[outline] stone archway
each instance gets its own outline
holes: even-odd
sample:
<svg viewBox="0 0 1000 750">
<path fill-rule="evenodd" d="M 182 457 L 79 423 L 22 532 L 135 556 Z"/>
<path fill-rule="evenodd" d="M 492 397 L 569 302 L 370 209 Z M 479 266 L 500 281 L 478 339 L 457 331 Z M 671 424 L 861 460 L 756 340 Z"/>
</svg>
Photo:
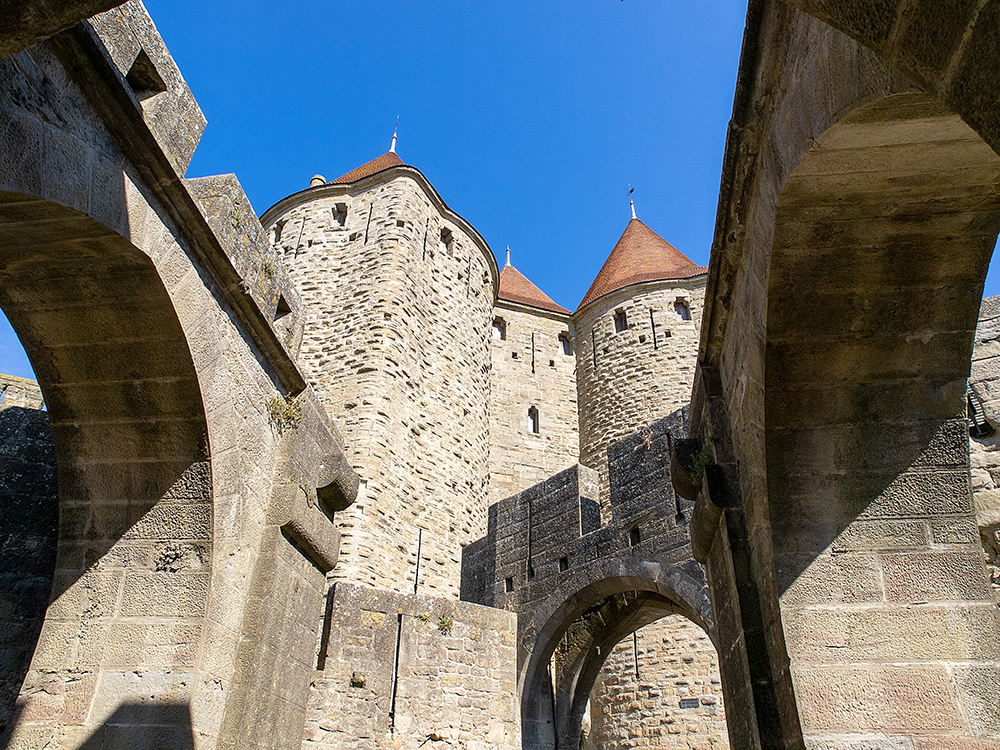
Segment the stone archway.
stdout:
<svg viewBox="0 0 1000 750">
<path fill-rule="evenodd" d="M 968 488 L 963 396 L 982 284 L 998 226 L 996 157 L 982 138 L 903 73 L 820 21 L 777 2 L 752 2 L 713 258 L 693 422 L 695 436 L 712 438 L 725 480 L 695 512 L 695 551 L 708 565 L 714 604 L 739 602 L 740 628 L 720 627 L 720 652 L 737 654 L 748 670 L 739 690 L 754 711 L 761 746 L 787 748 L 825 742 L 831 747 L 876 740 L 943 746 L 946 737 L 989 737 L 997 656 L 991 651 L 997 616 L 987 605 Z"/>
<path fill-rule="evenodd" d="M 117 232 L 87 216 L 53 202 L 16 193 L 0 192 L 0 304 L 24 345 L 45 397 L 56 449 L 59 495 L 59 532 L 50 604 L 17 707 L 19 732 L 49 734 L 55 726 L 89 733 L 84 707 L 99 715 L 114 710 L 119 696 L 141 691 L 155 696 L 173 690 L 182 703 L 196 669 L 212 564 L 212 496 L 207 427 L 196 371 L 177 314 L 152 261 Z"/>
<path fill-rule="evenodd" d="M 1000 226 L 1000 157 L 959 118 L 928 94 L 897 93 L 856 108 L 823 133 L 790 174 L 778 201 L 769 273 L 765 390 L 768 499 L 779 601 L 804 734 L 961 734 L 982 736 L 994 733 L 981 708 L 992 700 L 998 650 L 982 644 L 999 625 L 985 580 L 968 485 L 965 383 L 985 272 Z"/>
<path fill-rule="evenodd" d="M 567 586 L 536 608 L 530 618 L 519 618 L 519 653 L 524 655 L 519 671 L 523 748 L 553 748 L 576 747 L 579 743 L 584 712 L 597 676 L 614 646 L 637 629 L 670 614 L 681 614 L 711 634 L 713 626 L 701 586 L 688 572 L 657 561 L 623 557 L 616 560 L 604 560 L 580 569 L 574 577 L 578 585 Z"/>
</svg>

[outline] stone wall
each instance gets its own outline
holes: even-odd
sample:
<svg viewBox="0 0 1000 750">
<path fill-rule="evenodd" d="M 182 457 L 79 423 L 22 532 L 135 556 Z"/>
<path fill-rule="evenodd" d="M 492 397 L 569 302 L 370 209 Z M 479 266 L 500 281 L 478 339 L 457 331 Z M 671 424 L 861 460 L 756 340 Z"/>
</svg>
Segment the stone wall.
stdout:
<svg viewBox="0 0 1000 750">
<path fill-rule="evenodd" d="M 43 623 L 55 566 L 58 511 L 56 461 L 47 412 L 24 405 L 28 403 L 41 404 L 40 390 L 32 380 L 0 375 L 0 387 L 6 387 L 0 406 L 0 619 L 4 624 L 0 637 L 0 736 L 15 711 L 15 703 Z"/>
<path fill-rule="evenodd" d="M 495 271 L 489 251 L 472 230 L 447 209 L 419 173 L 406 167 L 352 186 L 322 186 L 297 194 L 266 214 L 267 229 L 302 296 L 306 319 L 301 351 L 302 366 L 345 438 L 352 464 L 365 484 L 356 507 L 341 520 L 343 555 L 337 578 L 397 591 L 412 587 L 420 532 L 422 590 L 458 595 L 461 546 L 481 535 L 485 518 L 488 466 L 489 331 L 492 317 Z"/>
<path fill-rule="evenodd" d="M 579 424 L 574 349 L 574 328 L 570 317 L 500 301 L 494 311 L 495 318 L 501 320 L 505 338 L 500 340 L 495 329 L 491 343 L 490 445 L 490 503 L 495 502 L 520 492 L 577 463 L 579 459 Z M 533 432 L 529 411 L 532 407 L 537 410 L 537 433 Z M 563 334 L 570 343 L 570 352 L 566 353 L 560 338 Z"/>
<path fill-rule="evenodd" d="M 44 398 L 36 382 L 25 378 L 0 374 L 0 410 L 16 406 L 31 410 L 41 410 L 44 405 Z"/>
<path fill-rule="evenodd" d="M 437 597 L 379 592 L 338 582 L 330 592 L 322 669 L 314 678 L 303 749 L 369 750 L 375 748 L 438 750 L 457 747 L 466 750 L 520 750 L 519 711 L 516 689 L 516 618 L 514 613 Z"/>
<path fill-rule="evenodd" d="M 599 298 L 574 316 L 577 327 L 577 379 L 580 413 L 580 462 L 598 471 L 601 479 L 602 505 L 606 506 L 608 476 L 607 449 L 609 444 L 687 404 L 690 400 L 700 331 L 706 277 L 697 277 L 693 279 L 657 282 L 629 287 Z M 692 319 L 683 321 L 673 307 L 679 298 L 686 302 Z M 627 329 L 616 333 L 615 314 L 620 310 L 626 314 Z"/>
<path fill-rule="evenodd" d="M 634 748 L 657 748 L 663 750 L 720 750 L 729 746 L 717 656 L 709 637 L 701 628 L 679 615 L 671 615 L 635 631 L 636 642 L 629 636 L 615 647 L 603 667 L 592 692 L 590 707 L 590 728 L 586 740 L 586 750 L 622 750 Z"/>
<path fill-rule="evenodd" d="M 1000 435 L 996 432 L 1000 422 L 1000 296 L 983 299 L 977 330 L 969 381 L 970 414 L 972 425 L 970 444 L 970 464 L 973 498 L 981 541 L 983 545 L 987 568 L 995 594 L 1000 595 Z"/>
</svg>

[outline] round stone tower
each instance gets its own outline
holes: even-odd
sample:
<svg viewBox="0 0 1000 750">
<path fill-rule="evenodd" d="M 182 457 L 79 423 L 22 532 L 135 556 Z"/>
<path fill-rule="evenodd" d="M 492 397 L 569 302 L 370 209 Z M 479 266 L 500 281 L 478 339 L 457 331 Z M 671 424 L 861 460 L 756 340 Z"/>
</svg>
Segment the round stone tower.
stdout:
<svg viewBox="0 0 1000 750">
<path fill-rule="evenodd" d="M 364 484 L 355 506 L 338 516 L 343 545 L 336 576 L 352 582 L 395 591 L 413 591 L 420 540 L 419 591 L 431 594 L 458 596 L 462 547 L 485 533 L 488 467 L 489 338 L 499 273 L 492 251 L 473 226 L 449 209 L 420 171 L 402 162 L 393 150 L 331 182 L 315 176 L 309 188 L 287 197 L 265 212 L 261 220 L 302 296 L 305 324 L 299 362 L 344 436 L 347 453 Z"/>
<path fill-rule="evenodd" d="M 707 269 L 696 265 L 634 216 L 574 314 L 577 331 L 577 381 L 580 416 L 580 443 L 581 463 L 599 471 L 602 492 L 606 498 L 608 484 L 607 445 L 689 403 L 696 363 Z"/>
</svg>

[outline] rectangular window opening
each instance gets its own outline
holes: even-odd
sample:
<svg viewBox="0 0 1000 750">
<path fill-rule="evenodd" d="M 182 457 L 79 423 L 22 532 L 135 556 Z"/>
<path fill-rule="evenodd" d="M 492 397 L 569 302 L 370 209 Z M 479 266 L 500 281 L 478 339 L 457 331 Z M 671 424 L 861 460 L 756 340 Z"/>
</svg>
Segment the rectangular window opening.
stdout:
<svg viewBox="0 0 1000 750">
<path fill-rule="evenodd" d="M 569 569 L 569 564 L 568 557 L 562 557 L 559 561 L 559 566 L 560 572 L 564 572 Z"/>
<path fill-rule="evenodd" d="M 505 593 L 509 593 L 513 592 L 514 588 L 514 581 L 513 577 L 508 577 L 505 581 Z"/>
<path fill-rule="evenodd" d="M 634 547 L 639 545 L 641 539 L 639 527 L 634 527 L 629 531 L 629 536 L 630 546 Z"/>
</svg>

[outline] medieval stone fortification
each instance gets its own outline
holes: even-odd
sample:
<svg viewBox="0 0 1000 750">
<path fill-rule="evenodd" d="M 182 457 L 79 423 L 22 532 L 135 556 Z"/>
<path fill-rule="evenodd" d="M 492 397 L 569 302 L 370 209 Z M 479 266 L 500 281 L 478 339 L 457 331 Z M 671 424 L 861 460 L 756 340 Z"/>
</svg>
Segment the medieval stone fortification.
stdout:
<svg viewBox="0 0 1000 750">
<path fill-rule="evenodd" d="M 11 0 L 0 8 L 0 303 L 29 354 L 39 381 L 0 380 L 0 744 L 10 748 L 469 748 L 719 748 L 969 750 L 1000 747 L 1000 613 L 996 600 L 1000 486 L 997 300 L 981 301 L 983 278 L 1000 225 L 1000 86 L 995 7 L 973 2 L 949 11 L 909 2 L 751 0 L 710 266 L 701 269 L 634 216 L 575 312 L 559 306 L 492 248 L 395 149 L 331 181 L 319 176 L 256 218 L 235 176 L 185 178 L 206 120 L 140 2 Z"/>
</svg>

